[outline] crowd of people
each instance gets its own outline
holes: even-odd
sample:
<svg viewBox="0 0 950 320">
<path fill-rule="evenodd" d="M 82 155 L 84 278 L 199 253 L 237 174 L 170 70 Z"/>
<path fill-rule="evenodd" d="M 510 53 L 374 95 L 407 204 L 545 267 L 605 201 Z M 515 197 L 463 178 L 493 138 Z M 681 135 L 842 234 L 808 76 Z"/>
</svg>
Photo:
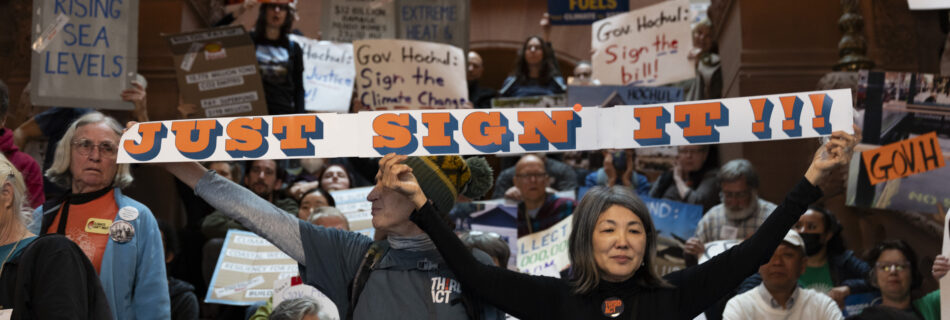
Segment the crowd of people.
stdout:
<svg viewBox="0 0 950 320">
<path fill-rule="evenodd" d="M 835 214 L 815 203 L 841 188 L 827 188 L 849 164 L 861 133 L 835 132 L 814 154 L 810 165 L 797 185 L 777 205 L 759 197 L 758 188 L 769 179 L 761 177 L 748 159 L 722 159 L 715 145 L 680 145 L 669 169 L 652 178 L 638 168 L 636 150 L 605 150 L 573 154 L 535 153 L 511 157 L 495 171 L 484 157 L 387 155 L 378 160 L 357 158 L 194 162 L 155 164 L 174 176 L 187 218 L 180 229 L 122 191 L 137 180 L 130 165 L 116 163 L 125 121 L 149 121 L 144 78 L 121 96 L 136 106 L 132 113 L 54 107 L 36 114 L 15 129 L 0 128 L 0 299 L 0 309 L 13 308 L 13 319 L 52 318 L 111 319 L 505 319 L 507 314 L 522 319 L 692 319 L 703 314 L 708 319 L 843 319 L 847 297 L 867 293 L 881 298 L 851 319 L 939 319 L 939 291 L 919 293 L 923 277 L 942 278 L 950 269 L 950 259 L 932 252 L 919 254 L 903 240 L 884 240 L 865 255 L 848 249 Z M 207 289 L 229 230 L 246 230 L 263 237 L 299 264 L 300 281 L 319 290 L 334 304 L 338 314 L 327 314 L 326 307 L 307 297 L 286 300 L 276 305 L 272 299 L 247 307 L 210 307 L 199 299 Z M 517 207 L 515 228 L 519 237 L 542 231 L 568 218 L 573 223 L 568 245 L 570 268 L 553 277 L 524 274 L 508 264 L 512 254 L 508 242 L 497 233 L 458 228 L 452 211 L 457 205 L 481 199 L 499 199 Z M 293 5 L 250 2 L 218 24 L 227 24 L 257 5 L 259 16 L 252 34 L 270 114 L 303 113 L 301 48 L 290 39 L 295 14 Z M 491 98 L 561 94 L 568 90 L 550 43 L 550 27 L 546 17 L 541 24 L 545 34 L 526 38 L 518 53 L 515 68 L 497 91 L 478 82 L 485 67 L 478 52 L 468 52 L 468 87 L 472 108 L 491 108 Z M 683 247 L 684 269 L 660 275 L 657 266 L 658 234 L 645 197 L 701 206 L 704 215 Z M 351 230 L 349 219 L 338 208 L 331 192 L 360 187 L 373 187 L 367 198 L 371 205 L 373 238 Z M 589 63 L 578 63 L 571 80 L 576 84 L 596 85 Z M 42 165 L 20 149 L 39 139 L 48 140 Z M 0 81 L 0 124 L 11 107 L 6 86 Z M 731 248 L 710 258 L 707 245 L 726 242 Z M 921 257 L 935 256 L 931 274 L 920 273 Z M 707 52 L 695 54 L 706 67 L 719 62 Z M 179 105 L 183 119 L 197 107 Z M 702 40 L 708 24 L 701 24 L 695 35 Z"/>
</svg>

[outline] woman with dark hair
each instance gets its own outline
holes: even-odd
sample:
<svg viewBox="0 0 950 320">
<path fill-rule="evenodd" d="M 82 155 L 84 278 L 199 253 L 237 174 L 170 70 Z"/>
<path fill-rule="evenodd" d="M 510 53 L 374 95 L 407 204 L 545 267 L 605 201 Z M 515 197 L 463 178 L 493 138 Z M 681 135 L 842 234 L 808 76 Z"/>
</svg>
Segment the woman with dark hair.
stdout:
<svg viewBox="0 0 950 320">
<path fill-rule="evenodd" d="M 751 238 L 702 264 L 659 277 L 655 267 L 657 233 L 645 204 L 627 189 L 621 187 L 593 188 L 581 201 L 573 216 L 573 228 L 568 244 L 573 277 L 568 281 L 549 277 L 528 275 L 502 269 L 480 266 L 451 230 L 443 225 L 416 182 L 412 170 L 403 165 L 388 163 L 381 167 L 380 184 L 413 199 L 416 209 L 409 218 L 429 235 L 466 290 L 490 304 L 520 319 L 607 319 L 612 318 L 635 319 L 692 319 L 729 292 L 770 258 L 787 232 L 811 203 L 823 195 L 818 187 L 835 169 L 847 165 L 857 138 L 844 132 L 835 132 L 832 139 L 817 152 L 805 176 Z"/>
<path fill-rule="evenodd" d="M 335 207 L 335 199 L 328 193 L 330 192 L 318 187 L 303 193 L 303 196 L 298 199 L 300 204 L 298 211 L 297 217 L 303 220 L 308 220 L 312 213 L 321 207 Z"/>
<path fill-rule="evenodd" d="M 880 305 L 867 308 L 858 315 L 848 319 L 877 319 L 884 315 L 892 318 L 896 317 L 914 319 L 940 320 L 940 291 L 936 290 L 916 299 L 912 299 L 911 291 L 920 287 L 923 277 L 918 269 L 918 261 L 916 253 L 904 240 L 885 240 L 870 250 L 867 257 L 874 265 L 869 274 L 869 283 L 879 289 L 881 294 L 881 301 Z M 940 255 L 934 261 L 933 275 L 937 280 L 946 274 L 946 270 L 950 264 L 945 256 Z"/>
<path fill-rule="evenodd" d="M 289 36 L 292 32 L 292 28 L 296 13 L 296 5 L 292 1 L 288 3 L 264 3 L 259 5 L 259 12 L 254 29 L 250 33 L 256 47 L 256 53 L 269 114 L 274 115 L 300 113 L 305 113 L 305 92 L 303 84 L 303 52 L 301 46 L 293 41 Z M 230 14 L 215 25 L 227 25 L 236 20 L 236 16 Z M 250 1 L 237 12 L 238 17 L 257 1 Z"/>
<path fill-rule="evenodd" d="M 653 198 L 661 198 L 688 203 L 702 205 L 704 213 L 720 202 L 719 191 L 719 185 L 716 178 L 718 171 L 718 151 L 716 147 L 711 145 L 687 145 L 678 147 L 678 151 L 673 169 L 662 174 L 653 185 L 649 195 Z"/>
<path fill-rule="evenodd" d="M 539 36 L 529 36 L 519 51 L 515 71 L 505 80 L 499 93 L 500 97 L 511 97 L 542 96 L 566 93 L 566 84 L 559 71 L 553 48 Z"/>
</svg>

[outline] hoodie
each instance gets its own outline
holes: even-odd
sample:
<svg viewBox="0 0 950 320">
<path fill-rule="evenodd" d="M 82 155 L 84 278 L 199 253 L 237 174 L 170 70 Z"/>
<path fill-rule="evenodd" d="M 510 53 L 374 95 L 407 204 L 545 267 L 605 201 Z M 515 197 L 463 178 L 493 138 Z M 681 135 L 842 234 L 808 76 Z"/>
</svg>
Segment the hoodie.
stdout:
<svg viewBox="0 0 950 320">
<path fill-rule="evenodd" d="M 31 156 L 21 151 L 14 143 L 14 136 L 13 131 L 5 128 L 0 128 L 0 150 L 3 154 L 21 173 L 26 184 L 29 195 L 29 206 L 34 209 L 43 204 L 45 200 L 43 185 L 43 178 L 40 166 Z"/>
</svg>

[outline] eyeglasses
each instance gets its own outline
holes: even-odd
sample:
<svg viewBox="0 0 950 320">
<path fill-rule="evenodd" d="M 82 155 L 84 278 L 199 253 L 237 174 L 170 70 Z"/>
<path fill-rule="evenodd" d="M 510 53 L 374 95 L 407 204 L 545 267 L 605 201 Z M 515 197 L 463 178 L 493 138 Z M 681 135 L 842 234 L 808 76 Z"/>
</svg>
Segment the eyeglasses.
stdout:
<svg viewBox="0 0 950 320">
<path fill-rule="evenodd" d="M 72 146 L 77 150 L 80 155 L 84 156 L 88 156 L 94 150 L 92 149 L 98 148 L 100 155 L 110 157 L 116 156 L 117 152 L 117 144 L 110 142 L 101 142 L 97 144 L 87 139 L 83 139 L 72 142 Z"/>
<path fill-rule="evenodd" d="M 516 178 L 524 180 L 533 181 L 538 181 L 547 178 L 547 174 L 545 173 L 531 173 L 527 174 L 516 174 L 515 177 Z"/>
<path fill-rule="evenodd" d="M 910 264 L 909 262 L 895 263 L 879 263 L 881 262 L 875 264 L 875 267 L 879 270 L 883 272 L 898 272 L 906 270 L 910 271 L 909 270 Z"/>
</svg>

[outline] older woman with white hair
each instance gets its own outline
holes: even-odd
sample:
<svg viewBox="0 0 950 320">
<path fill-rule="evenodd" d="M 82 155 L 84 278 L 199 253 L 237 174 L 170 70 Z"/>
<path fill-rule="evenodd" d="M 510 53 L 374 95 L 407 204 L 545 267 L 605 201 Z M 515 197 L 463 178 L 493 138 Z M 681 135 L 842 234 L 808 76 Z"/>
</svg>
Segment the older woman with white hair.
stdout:
<svg viewBox="0 0 950 320">
<path fill-rule="evenodd" d="M 59 235 L 47 235 L 38 237 L 26 229 L 26 224 L 29 220 L 29 200 L 21 173 L 5 158 L 0 154 L 0 260 L 0 310 L 12 309 L 12 314 L 0 315 L 2 319 L 46 319 L 69 315 L 76 319 L 101 319 L 110 317 L 109 306 L 92 265 L 79 248 L 68 239 Z"/>
<path fill-rule="evenodd" d="M 115 319 L 170 319 L 170 306 L 161 235 L 156 221 L 148 207 L 122 194 L 120 189 L 132 183 L 129 164 L 116 164 L 118 142 L 123 128 L 113 119 L 96 111 L 83 116 L 70 125 L 57 147 L 53 164 L 46 174 L 49 179 L 70 191 L 64 197 L 49 200 L 35 211 L 30 231 L 36 234 L 56 233 L 65 235 L 79 246 L 95 267 Z"/>
</svg>

